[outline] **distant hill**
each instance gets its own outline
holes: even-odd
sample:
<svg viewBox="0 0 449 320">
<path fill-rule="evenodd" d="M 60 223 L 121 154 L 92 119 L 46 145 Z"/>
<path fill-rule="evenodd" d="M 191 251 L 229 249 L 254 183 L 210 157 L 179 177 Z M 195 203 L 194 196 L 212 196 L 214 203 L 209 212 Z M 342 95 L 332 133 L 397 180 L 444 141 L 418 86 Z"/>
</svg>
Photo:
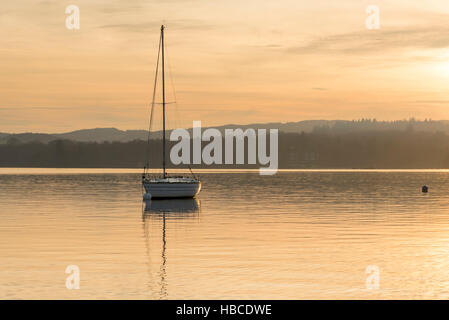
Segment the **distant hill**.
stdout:
<svg viewBox="0 0 449 320">
<path fill-rule="evenodd" d="M 33 142 L 37 141 L 43 143 L 47 143 L 51 141 L 57 140 L 58 138 L 54 136 L 49 134 L 31 133 L 21 133 L 17 134 L 4 134 L 0 135 L 0 144 L 11 143 L 24 143 Z"/>
<path fill-rule="evenodd" d="M 113 141 L 126 142 L 134 140 L 143 140 L 147 139 L 148 132 L 144 130 L 128 130 L 124 131 L 114 128 L 97 128 L 91 129 L 79 130 L 67 133 L 52 135 L 60 139 L 64 139 L 82 142 L 90 142 L 94 141 L 96 142 Z"/>
<path fill-rule="evenodd" d="M 70 140 L 80 142 L 103 142 L 107 141 L 111 142 L 115 141 L 122 142 L 128 142 L 134 140 L 146 140 L 148 133 L 144 130 L 128 130 L 124 131 L 114 128 L 97 128 L 93 129 L 88 129 L 59 134 L 31 133 L 10 134 L 4 133 L 0 133 L 0 144 L 11 143 L 17 143 L 36 142 L 47 143 L 56 140 Z"/>
<path fill-rule="evenodd" d="M 335 133 L 343 133 L 356 132 L 410 130 L 428 132 L 440 132 L 449 133 L 449 121 L 445 120 L 433 121 L 434 120 L 417 121 L 413 119 L 408 120 L 388 121 L 376 121 L 375 119 L 349 120 L 308 120 L 296 122 L 255 124 L 241 125 L 231 124 L 217 127 L 222 133 L 226 129 L 233 129 L 240 128 L 244 130 L 249 128 L 258 129 L 263 128 L 270 129 L 275 128 L 286 133 L 316 132 Z M 0 133 L 0 144 L 13 143 L 39 142 L 46 143 L 56 140 L 70 140 L 80 142 L 111 142 L 115 141 L 120 142 L 127 142 L 135 140 L 147 140 L 147 130 L 127 130 L 125 131 L 114 128 L 93 128 L 57 134 L 35 133 L 24 133 L 16 134 Z M 160 132 L 153 135 L 153 137 L 160 137 Z"/>
</svg>

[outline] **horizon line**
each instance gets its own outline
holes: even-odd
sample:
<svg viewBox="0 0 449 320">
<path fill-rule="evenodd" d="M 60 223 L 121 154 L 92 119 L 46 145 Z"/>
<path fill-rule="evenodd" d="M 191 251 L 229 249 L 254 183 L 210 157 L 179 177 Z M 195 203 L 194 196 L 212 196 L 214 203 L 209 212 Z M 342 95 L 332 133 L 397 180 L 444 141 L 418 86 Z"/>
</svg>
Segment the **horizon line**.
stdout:
<svg viewBox="0 0 449 320">
<path fill-rule="evenodd" d="M 214 126 L 206 126 L 202 128 L 220 128 L 228 126 L 237 126 L 266 125 L 279 124 L 283 125 L 296 123 L 317 121 L 332 122 L 344 121 L 345 122 L 359 122 L 368 121 L 380 123 L 410 122 L 442 122 L 449 121 L 449 119 L 438 119 L 438 120 L 429 118 L 419 119 L 412 117 L 394 120 L 379 120 L 376 118 L 370 118 L 350 119 L 352 120 L 344 119 L 335 119 L 331 120 L 321 119 L 310 119 L 294 121 L 280 122 L 256 122 L 244 124 L 230 123 L 222 125 Z M 37 134 L 58 135 L 72 133 L 82 131 L 94 130 L 109 129 L 117 130 L 122 132 L 135 131 L 144 131 L 148 132 L 148 129 L 121 129 L 117 127 L 93 127 L 89 128 L 78 129 L 62 132 L 53 132 L 31 131 L 22 131 L 12 132 L 0 131 L 0 134 Z M 193 127 L 184 128 L 185 130 L 193 129 Z M 166 130 L 168 131 L 173 130 L 178 128 L 171 128 Z M 163 130 L 161 129 L 151 132 L 158 132 Z"/>
</svg>

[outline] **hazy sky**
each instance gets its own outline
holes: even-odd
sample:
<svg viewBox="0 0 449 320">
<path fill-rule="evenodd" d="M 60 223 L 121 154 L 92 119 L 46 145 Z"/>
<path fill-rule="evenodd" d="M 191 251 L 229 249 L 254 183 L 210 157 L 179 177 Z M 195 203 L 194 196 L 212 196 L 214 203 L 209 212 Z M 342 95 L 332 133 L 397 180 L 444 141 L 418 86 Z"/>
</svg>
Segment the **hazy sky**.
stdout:
<svg viewBox="0 0 449 320">
<path fill-rule="evenodd" d="M 148 104 L 151 100 L 160 24 L 166 24 L 167 52 L 177 98 L 178 122 L 170 122 L 171 126 L 192 126 L 192 120 L 202 120 L 205 127 L 230 123 L 283 122 L 311 119 L 344 119 L 375 118 L 382 120 L 416 118 L 449 119 L 449 8 L 447 0 L 313 0 L 84 0 L 58 1 L 18 0 L 1 3 L 0 14 L 0 132 L 21 132 L 26 131 L 57 132 L 96 127 L 116 127 L 122 129 L 145 129 L 148 122 Z M 80 8 L 81 30 L 67 30 L 65 8 L 72 3 Z M 368 30 L 365 25 L 367 5 L 377 5 L 380 9 L 380 30 Z M 173 100 L 172 87 L 168 80 L 169 100 Z M 169 105 L 170 113 L 176 105 Z"/>
</svg>

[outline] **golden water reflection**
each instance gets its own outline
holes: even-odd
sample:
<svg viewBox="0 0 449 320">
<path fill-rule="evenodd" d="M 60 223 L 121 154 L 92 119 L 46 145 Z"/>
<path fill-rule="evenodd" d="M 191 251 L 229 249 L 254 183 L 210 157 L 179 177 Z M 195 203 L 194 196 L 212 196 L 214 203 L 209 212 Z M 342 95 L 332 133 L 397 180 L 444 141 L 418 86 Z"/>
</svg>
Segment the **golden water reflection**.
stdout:
<svg viewBox="0 0 449 320">
<path fill-rule="evenodd" d="M 143 201 L 144 206 L 142 215 L 143 217 L 144 235 L 148 261 L 148 275 L 150 280 L 149 289 L 152 292 L 158 292 L 158 299 L 164 299 L 168 297 L 167 274 L 166 268 L 167 264 L 167 216 L 175 224 L 177 219 L 193 218 L 198 216 L 200 209 L 200 201 L 195 198 L 193 199 L 165 199 L 149 200 Z M 153 220 L 162 221 L 162 246 L 161 250 L 159 271 L 157 272 L 159 289 L 153 287 L 154 281 L 151 259 L 151 238 L 150 225 Z"/>
<path fill-rule="evenodd" d="M 427 172 L 282 172 L 269 177 L 251 173 L 214 173 L 200 174 L 204 187 L 199 197 L 201 203 L 195 200 L 142 202 L 140 175 L 125 173 L 0 174 L 0 262 L 0 298 L 14 299 L 301 299 L 448 298 L 449 292 L 449 174 L 445 172 Z M 78 265 L 81 271 L 80 290 L 68 290 L 65 285 L 67 265 Z M 381 287 L 377 290 L 366 290 L 366 268 L 371 265 L 379 266 Z M 429 193 L 421 194 L 422 184 L 429 185 Z"/>
</svg>

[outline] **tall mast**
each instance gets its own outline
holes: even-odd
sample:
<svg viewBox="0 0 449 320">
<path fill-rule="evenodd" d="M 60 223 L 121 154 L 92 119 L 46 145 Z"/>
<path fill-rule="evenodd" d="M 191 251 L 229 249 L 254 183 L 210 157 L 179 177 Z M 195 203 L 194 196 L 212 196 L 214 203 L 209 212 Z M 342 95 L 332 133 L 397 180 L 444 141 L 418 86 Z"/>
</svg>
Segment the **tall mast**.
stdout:
<svg viewBox="0 0 449 320">
<path fill-rule="evenodd" d="M 163 177 L 165 180 L 166 176 L 166 154 L 165 149 L 166 149 L 165 128 L 165 103 L 166 105 L 165 98 L 165 71 L 164 50 L 164 30 L 165 28 L 163 24 L 161 27 L 162 54 L 162 84 L 163 104 L 163 164 Z"/>
</svg>

